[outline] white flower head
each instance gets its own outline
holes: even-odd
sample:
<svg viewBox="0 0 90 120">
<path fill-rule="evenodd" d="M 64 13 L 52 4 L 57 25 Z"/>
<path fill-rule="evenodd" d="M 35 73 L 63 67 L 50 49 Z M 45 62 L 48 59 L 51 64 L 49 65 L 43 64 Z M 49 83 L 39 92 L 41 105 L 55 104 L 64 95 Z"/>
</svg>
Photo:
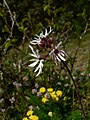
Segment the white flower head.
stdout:
<svg viewBox="0 0 90 120">
<path fill-rule="evenodd" d="M 56 45 L 58 46 L 55 46 L 49 54 L 55 62 L 57 65 L 57 61 L 60 61 L 58 62 L 62 61 L 60 60 L 65 61 L 65 57 L 66 53 L 62 50 L 59 50 L 59 48 L 63 47 L 61 46 L 62 42 L 60 42 Z"/>
<path fill-rule="evenodd" d="M 44 59 L 40 59 L 40 56 L 38 50 L 35 52 L 32 46 L 30 44 L 29 46 L 32 52 L 32 54 L 30 53 L 31 56 L 35 58 L 30 60 L 32 62 L 34 62 L 30 64 L 29 67 L 33 67 L 37 66 L 34 72 L 38 72 L 36 76 L 36 77 L 40 74 L 42 73 L 43 63 Z"/>
<path fill-rule="evenodd" d="M 45 33 L 43 32 L 40 33 L 40 35 L 35 34 L 37 35 L 33 38 L 35 39 L 30 42 L 30 43 L 34 45 L 38 44 L 39 46 L 42 42 L 42 38 L 46 38 L 52 31 L 51 26 L 49 31 L 48 33 L 47 29 L 45 29 Z"/>
<path fill-rule="evenodd" d="M 12 103 L 14 103 L 15 99 L 13 96 L 12 98 L 8 100 Z"/>
</svg>

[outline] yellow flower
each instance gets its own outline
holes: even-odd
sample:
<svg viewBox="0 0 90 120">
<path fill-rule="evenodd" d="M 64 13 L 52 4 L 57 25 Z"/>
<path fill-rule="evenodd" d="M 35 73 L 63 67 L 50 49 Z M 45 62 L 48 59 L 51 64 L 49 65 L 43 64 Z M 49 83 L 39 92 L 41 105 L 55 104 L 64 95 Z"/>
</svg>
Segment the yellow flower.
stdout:
<svg viewBox="0 0 90 120">
<path fill-rule="evenodd" d="M 48 116 L 52 117 L 52 113 L 51 110 L 48 114 Z"/>
<path fill-rule="evenodd" d="M 55 91 L 54 91 L 50 93 L 50 95 L 52 98 L 53 99 L 57 101 L 59 100 L 58 96 L 56 95 Z"/>
<path fill-rule="evenodd" d="M 29 120 L 27 119 L 29 118 L 25 117 L 21 120 Z"/>
<path fill-rule="evenodd" d="M 45 103 L 49 100 L 47 98 L 43 97 L 42 100 L 43 103 Z"/>
<path fill-rule="evenodd" d="M 53 88 L 48 88 L 47 90 L 49 93 L 53 91 Z"/>
<path fill-rule="evenodd" d="M 34 111 L 30 110 L 27 112 L 27 116 L 29 116 L 33 114 L 33 112 Z"/>
<path fill-rule="evenodd" d="M 56 94 L 55 96 L 55 91 L 54 91 L 50 93 L 50 96 L 53 98 L 55 98 Z"/>
<path fill-rule="evenodd" d="M 32 115 L 28 118 L 31 120 L 39 120 L 38 116 L 34 115 Z"/>
<path fill-rule="evenodd" d="M 61 96 L 60 97 L 62 96 L 62 91 L 58 90 L 56 92 L 57 96 Z"/>
<path fill-rule="evenodd" d="M 60 99 L 56 96 L 55 99 L 57 101 Z"/>
<path fill-rule="evenodd" d="M 39 90 L 39 92 L 44 93 L 46 91 L 45 87 L 41 87 Z"/>
</svg>

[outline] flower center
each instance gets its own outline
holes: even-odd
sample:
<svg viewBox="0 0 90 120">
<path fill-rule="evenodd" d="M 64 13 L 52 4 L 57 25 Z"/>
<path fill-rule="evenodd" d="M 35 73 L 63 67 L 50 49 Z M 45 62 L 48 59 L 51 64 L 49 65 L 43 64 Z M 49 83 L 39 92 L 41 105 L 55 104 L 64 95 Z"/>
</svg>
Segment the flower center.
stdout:
<svg viewBox="0 0 90 120">
<path fill-rule="evenodd" d="M 40 45 L 39 43 L 40 47 L 45 47 L 46 45 L 46 39 L 45 38 L 41 38 Z"/>
<path fill-rule="evenodd" d="M 58 53 L 58 49 L 54 49 L 54 53 L 57 54 Z"/>
</svg>

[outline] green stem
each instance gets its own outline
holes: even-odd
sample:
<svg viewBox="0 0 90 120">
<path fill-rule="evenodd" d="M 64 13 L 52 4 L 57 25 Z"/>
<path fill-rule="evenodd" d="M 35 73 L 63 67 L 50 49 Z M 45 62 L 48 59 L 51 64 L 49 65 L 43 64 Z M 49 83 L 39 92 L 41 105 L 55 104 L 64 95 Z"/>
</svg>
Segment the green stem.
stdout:
<svg viewBox="0 0 90 120">
<path fill-rule="evenodd" d="M 78 99 L 80 104 L 82 113 L 83 113 L 84 119 L 85 120 L 86 120 L 86 115 L 83 107 L 79 93 L 79 91 L 76 83 L 75 80 L 74 80 L 72 75 L 68 67 L 65 62 L 61 60 L 64 65 L 66 68 L 69 74 L 74 85 L 77 96 Z"/>
</svg>

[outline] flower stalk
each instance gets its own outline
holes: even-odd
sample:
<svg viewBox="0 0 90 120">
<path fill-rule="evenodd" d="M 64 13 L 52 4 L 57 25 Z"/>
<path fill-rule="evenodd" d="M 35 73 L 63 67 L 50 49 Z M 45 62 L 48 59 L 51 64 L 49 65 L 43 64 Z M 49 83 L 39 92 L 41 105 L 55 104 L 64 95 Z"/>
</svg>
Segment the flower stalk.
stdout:
<svg viewBox="0 0 90 120">
<path fill-rule="evenodd" d="M 68 67 L 65 62 L 61 59 L 61 61 L 65 67 L 68 72 L 69 76 L 70 76 L 75 88 L 76 94 L 80 104 L 82 113 L 84 118 L 84 120 L 87 120 L 85 111 L 83 107 L 83 106 L 79 93 L 78 87 L 74 79 L 73 78 L 73 77 Z"/>
</svg>

